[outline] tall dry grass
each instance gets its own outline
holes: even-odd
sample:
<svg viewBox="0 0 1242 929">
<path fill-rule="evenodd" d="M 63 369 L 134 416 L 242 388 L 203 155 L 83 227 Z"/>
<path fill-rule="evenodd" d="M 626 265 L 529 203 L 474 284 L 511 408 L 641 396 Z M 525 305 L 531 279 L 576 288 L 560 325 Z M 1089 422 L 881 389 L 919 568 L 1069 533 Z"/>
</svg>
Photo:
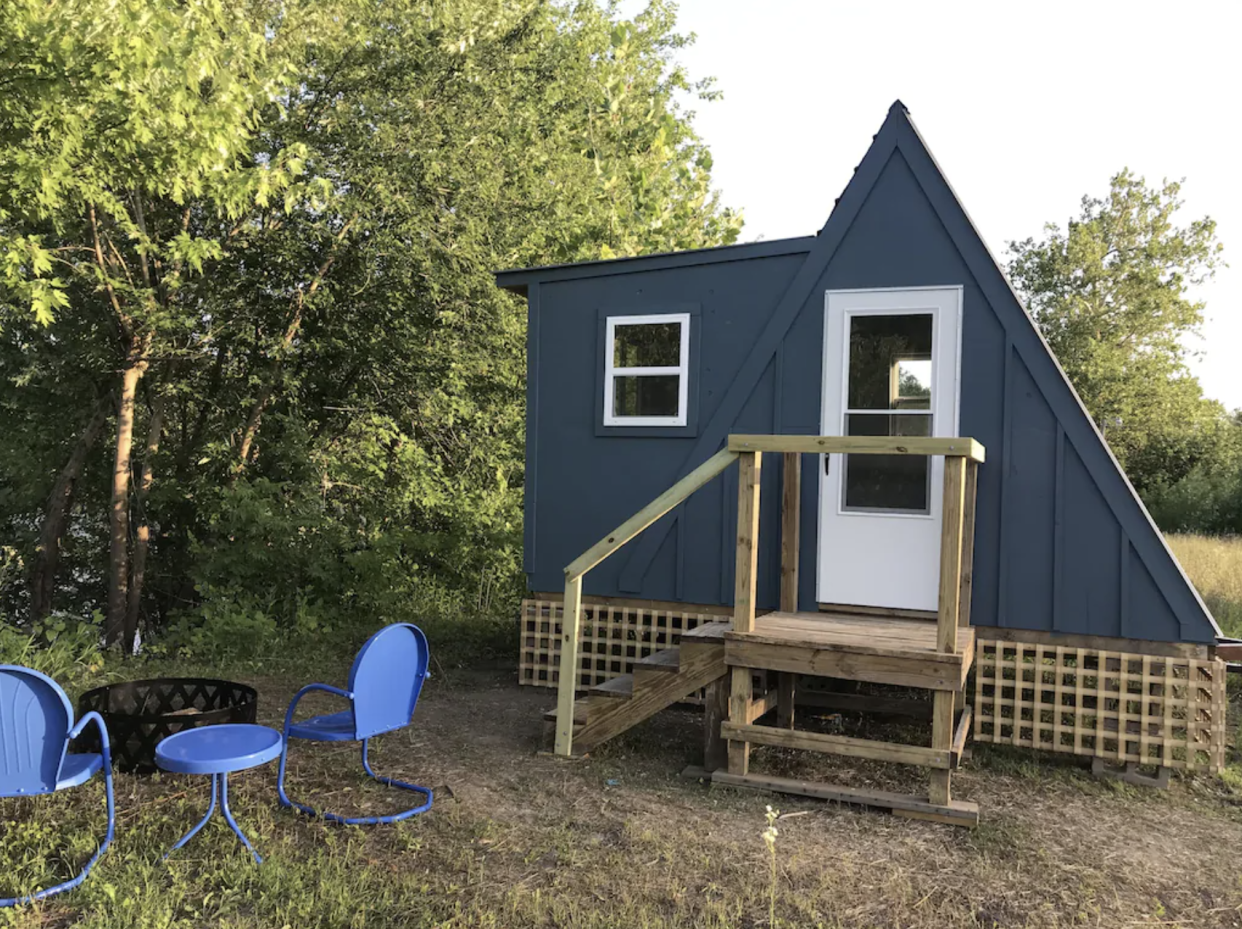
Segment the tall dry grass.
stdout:
<svg viewBox="0 0 1242 929">
<path fill-rule="evenodd" d="M 1167 538 L 1172 549 L 1213 614 L 1225 635 L 1242 638 L 1242 538 L 1227 538 L 1187 534 L 1170 534 Z"/>
</svg>

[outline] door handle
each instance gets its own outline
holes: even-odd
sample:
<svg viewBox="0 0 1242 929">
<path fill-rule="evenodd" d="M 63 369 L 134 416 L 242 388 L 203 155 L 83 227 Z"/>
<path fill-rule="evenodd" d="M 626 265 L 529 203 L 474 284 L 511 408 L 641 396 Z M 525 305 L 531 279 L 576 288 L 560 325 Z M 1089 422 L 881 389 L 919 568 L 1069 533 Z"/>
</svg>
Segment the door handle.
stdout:
<svg viewBox="0 0 1242 929">
<path fill-rule="evenodd" d="M 823 454 L 823 460 L 824 474 L 829 476 L 830 470 L 831 454 Z"/>
</svg>

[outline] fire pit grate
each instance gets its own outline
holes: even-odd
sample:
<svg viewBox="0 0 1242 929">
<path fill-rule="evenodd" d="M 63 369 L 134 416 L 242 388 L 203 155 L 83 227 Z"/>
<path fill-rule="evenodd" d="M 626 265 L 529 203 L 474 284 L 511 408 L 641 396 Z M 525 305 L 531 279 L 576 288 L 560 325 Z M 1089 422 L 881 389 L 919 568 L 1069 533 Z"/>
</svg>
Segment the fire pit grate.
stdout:
<svg viewBox="0 0 1242 929">
<path fill-rule="evenodd" d="M 94 689 L 82 695 L 78 702 L 79 715 L 92 711 L 99 712 L 107 725 L 114 764 L 121 771 L 143 773 L 155 772 L 155 748 L 164 738 L 184 730 L 224 723 L 255 723 L 258 693 L 250 686 L 222 680 L 174 678 L 117 683 Z M 98 740 L 85 735 L 75 742 L 84 751 L 99 751 Z"/>
</svg>

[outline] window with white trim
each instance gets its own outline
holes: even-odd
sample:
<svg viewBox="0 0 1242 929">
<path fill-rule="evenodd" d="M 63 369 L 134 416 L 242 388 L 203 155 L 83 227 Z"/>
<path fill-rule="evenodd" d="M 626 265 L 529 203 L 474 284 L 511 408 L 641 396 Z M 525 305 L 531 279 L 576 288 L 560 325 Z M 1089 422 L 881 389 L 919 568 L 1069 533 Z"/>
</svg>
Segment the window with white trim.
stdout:
<svg viewBox="0 0 1242 929">
<path fill-rule="evenodd" d="M 604 426 L 686 426 L 690 345 L 690 313 L 607 317 L 606 324 L 603 418 Z"/>
</svg>

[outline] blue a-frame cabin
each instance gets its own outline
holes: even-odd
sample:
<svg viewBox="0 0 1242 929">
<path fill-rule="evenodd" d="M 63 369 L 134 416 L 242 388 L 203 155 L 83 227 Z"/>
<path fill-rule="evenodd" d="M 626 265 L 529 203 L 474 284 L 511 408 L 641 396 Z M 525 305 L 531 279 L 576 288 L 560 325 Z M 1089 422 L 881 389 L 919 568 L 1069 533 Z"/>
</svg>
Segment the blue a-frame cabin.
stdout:
<svg viewBox="0 0 1242 929">
<path fill-rule="evenodd" d="M 896 102 L 821 230 L 812 236 L 676 253 L 499 272 L 496 282 L 529 302 L 524 568 L 533 596 L 562 590 L 569 563 L 728 444 L 729 435 L 971 437 L 987 450 L 978 471 L 969 624 L 981 638 L 1211 659 L 1220 630 L 1174 557 L 901 105 Z M 944 458 L 832 454 L 802 457 L 796 610 L 889 611 L 891 616 L 935 615 Z M 694 494 L 585 577 L 584 598 L 601 603 L 651 603 L 727 613 L 735 603 L 738 473 L 735 468 Z M 782 574 L 781 532 L 759 531 L 756 569 L 757 611 L 778 609 Z M 777 526 L 784 479 L 780 466 L 761 469 L 762 526 Z"/>
<path fill-rule="evenodd" d="M 845 375 L 843 354 L 826 351 L 825 318 L 850 315 L 856 349 L 869 333 L 912 350 L 911 373 L 931 372 L 932 390 L 949 401 L 927 414 L 856 418 L 864 435 L 879 431 L 869 418 L 894 423 L 894 434 L 970 435 L 987 447 L 987 463 L 979 472 L 971 621 L 973 625 L 1167 642 L 1214 643 L 1220 631 L 1181 569 L 902 107 L 896 102 L 823 228 L 814 236 L 669 254 L 502 272 L 496 281 L 529 301 L 528 391 L 524 566 L 531 591 L 560 591 L 565 565 L 721 447 L 730 433 L 843 434 L 841 389 L 827 391 L 839 405 L 825 410 L 826 383 Z M 725 479 L 665 518 L 587 578 L 588 594 L 701 604 L 732 603 L 735 492 Z M 652 378 L 651 408 L 665 417 L 611 415 L 630 411 L 604 402 L 616 328 L 630 318 L 656 323 L 652 330 L 681 336 L 661 360 L 673 373 Z M 833 596 L 832 562 L 821 558 L 818 534 L 804 529 L 798 601 L 804 610 L 823 602 L 918 608 L 896 581 L 913 567 L 878 551 L 874 577 L 843 578 L 844 596 Z M 803 525 L 842 536 L 885 516 L 882 507 L 830 505 L 832 526 L 822 526 L 820 481 L 802 481 Z M 771 533 L 759 539 L 758 606 L 776 607 L 780 540 Z M 903 339 L 902 323 L 868 325 L 864 315 L 915 306 L 929 321 Z M 764 474 L 763 507 L 777 506 L 780 474 L 774 467 Z M 933 336 L 942 332 L 959 342 L 928 362 Z M 631 401 L 643 402 L 642 379 L 635 377 Z M 945 321 L 931 333 L 931 314 L 958 315 Z M 865 535 L 863 543 L 884 546 L 884 533 Z M 896 396 L 889 408 L 910 402 Z"/>
</svg>

